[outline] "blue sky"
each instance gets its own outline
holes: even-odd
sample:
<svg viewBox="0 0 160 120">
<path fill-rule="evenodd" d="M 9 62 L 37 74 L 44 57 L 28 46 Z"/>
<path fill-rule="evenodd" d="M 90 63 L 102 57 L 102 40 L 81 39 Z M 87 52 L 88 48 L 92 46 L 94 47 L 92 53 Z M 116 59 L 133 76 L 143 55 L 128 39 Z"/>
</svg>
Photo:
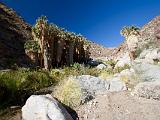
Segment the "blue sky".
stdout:
<svg viewBox="0 0 160 120">
<path fill-rule="evenodd" d="M 123 26 L 134 25 L 141 27 L 152 19 L 160 14 L 160 0 L 0 0 L 2 1 L 15 10 L 30 24 L 34 24 L 38 16 L 45 15 L 48 17 L 49 21 L 54 23 L 71 31 L 78 33 L 80 33 L 89 39 L 93 41 L 103 45 L 107 47 L 116 47 L 125 39 L 120 35 L 120 31 Z"/>
</svg>

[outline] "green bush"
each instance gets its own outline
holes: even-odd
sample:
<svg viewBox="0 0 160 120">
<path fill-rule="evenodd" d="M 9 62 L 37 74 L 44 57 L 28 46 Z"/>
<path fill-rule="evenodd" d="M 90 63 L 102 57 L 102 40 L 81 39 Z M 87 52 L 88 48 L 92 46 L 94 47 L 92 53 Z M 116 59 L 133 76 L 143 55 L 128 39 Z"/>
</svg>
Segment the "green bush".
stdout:
<svg viewBox="0 0 160 120">
<path fill-rule="evenodd" d="M 98 76 L 98 75 L 100 72 L 101 71 L 95 68 L 92 68 L 88 66 L 86 66 L 79 64 L 76 63 L 76 64 L 70 67 L 63 67 L 62 71 L 64 72 L 65 76 L 70 76 L 68 75 L 76 76 L 85 75 Z"/>
<path fill-rule="evenodd" d="M 109 60 L 104 63 L 107 64 L 113 67 L 111 68 L 114 68 L 117 63 L 118 62 L 112 59 Z"/>
<path fill-rule="evenodd" d="M 32 41 L 27 41 L 24 45 L 25 50 L 34 52 L 38 52 L 40 49 L 40 45 L 39 47 L 38 41 L 30 40 Z"/>
<path fill-rule="evenodd" d="M 1 103 L 6 102 L 17 104 L 17 102 L 21 102 L 19 101 L 24 98 L 21 97 L 25 97 L 25 93 L 27 95 L 29 93 L 33 93 L 33 92 L 45 87 L 52 86 L 50 85 L 55 85 L 56 81 L 55 79 L 51 78 L 48 72 L 40 71 L 32 71 L 24 69 L 21 69 L 12 71 L 4 72 L 0 72 L 0 101 Z"/>
</svg>

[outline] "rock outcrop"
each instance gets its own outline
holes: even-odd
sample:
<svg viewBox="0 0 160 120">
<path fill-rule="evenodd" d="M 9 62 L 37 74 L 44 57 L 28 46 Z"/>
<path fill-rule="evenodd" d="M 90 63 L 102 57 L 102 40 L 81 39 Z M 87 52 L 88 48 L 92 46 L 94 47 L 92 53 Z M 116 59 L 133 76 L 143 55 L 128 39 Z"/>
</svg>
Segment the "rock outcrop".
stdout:
<svg viewBox="0 0 160 120">
<path fill-rule="evenodd" d="M 31 30 L 31 26 L 24 21 L 13 9 L 11 9 L 2 3 L 0 1 L 0 69 L 7 68 L 8 68 L 15 64 L 19 66 L 22 66 L 28 64 L 28 59 L 26 55 L 25 56 L 24 44 L 27 40 L 31 40 L 32 39 Z"/>
</svg>

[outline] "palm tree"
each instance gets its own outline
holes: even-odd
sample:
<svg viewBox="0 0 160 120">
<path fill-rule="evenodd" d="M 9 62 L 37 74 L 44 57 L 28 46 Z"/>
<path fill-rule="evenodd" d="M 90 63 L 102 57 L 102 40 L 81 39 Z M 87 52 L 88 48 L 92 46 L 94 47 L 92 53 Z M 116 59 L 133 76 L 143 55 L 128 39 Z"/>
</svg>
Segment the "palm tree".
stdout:
<svg viewBox="0 0 160 120">
<path fill-rule="evenodd" d="M 75 45 L 76 45 L 76 49 L 75 50 L 77 51 L 75 51 L 77 58 L 76 60 L 79 60 L 76 62 L 83 62 L 85 54 L 84 51 L 84 46 L 83 48 L 84 44 L 84 40 L 85 38 L 80 34 L 78 34 L 77 37 Z"/>
<path fill-rule="evenodd" d="M 139 28 L 135 26 L 125 26 L 125 28 L 124 26 L 120 32 L 120 34 L 126 38 L 127 38 L 131 35 L 138 35 L 139 33 L 140 28 Z"/>
<path fill-rule="evenodd" d="M 44 64 L 44 67 L 47 71 L 50 67 L 50 63 L 49 65 L 50 58 L 49 49 L 49 43 L 48 39 L 50 36 L 50 24 L 49 26 L 48 21 L 46 17 L 47 16 L 42 16 L 38 18 L 35 25 L 34 27 L 33 25 L 32 32 L 35 39 L 36 40 L 38 40 L 40 47 L 41 54 L 40 56 L 40 60 L 41 68 Z M 44 63 L 43 61 L 44 59 Z"/>
<path fill-rule="evenodd" d="M 73 64 L 74 61 L 73 60 L 74 50 L 75 42 L 77 38 L 76 34 L 72 32 L 66 32 L 66 36 L 68 44 L 67 51 L 66 59 L 67 63 L 67 65 L 69 65 Z"/>
<path fill-rule="evenodd" d="M 133 61 L 136 57 L 136 50 L 138 46 L 138 40 L 137 35 L 141 34 L 139 32 L 140 29 L 138 27 L 134 26 L 130 26 L 128 27 L 124 27 L 121 31 L 121 35 L 123 35 L 126 39 L 127 46 L 129 54 L 131 61 Z M 130 36 L 133 35 L 135 36 Z"/>
<path fill-rule="evenodd" d="M 56 60 L 57 68 L 59 66 L 62 59 L 62 55 L 65 43 L 66 36 L 65 31 L 63 28 L 59 28 L 58 31 L 58 33 L 56 37 L 57 38 L 57 42 L 56 55 Z"/>
<path fill-rule="evenodd" d="M 58 66 L 63 62 L 62 57 L 65 58 L 68 65 L 73 64 L 74 60 L 74 54 L 76 53 L 76 59 L 77 61 L 82 60 L 82 56 L 85 56 L 86 53 L 82 51 L 86 51 L 83 49 L 87 46 L 85 44 L 86 38 L 81 35 L 76 35 L 75 33 L 66 31 L 65 29 L 61 28 L 54 24 L 49 24 L 47 18 L 44 16 L 42 16 L 38 18 L 35 25 L 33 26 L 32 31 L 33 37 L 36 42 L 37 40 L 40 47 L 40 66 L 45 68 L 47 70 L 51 68 L 52 66 L 56 64 Z M 76 52 L 75 51 L 76 49 Z M 65 56 L 62 56 L 63 55 Z"/>
</svg>

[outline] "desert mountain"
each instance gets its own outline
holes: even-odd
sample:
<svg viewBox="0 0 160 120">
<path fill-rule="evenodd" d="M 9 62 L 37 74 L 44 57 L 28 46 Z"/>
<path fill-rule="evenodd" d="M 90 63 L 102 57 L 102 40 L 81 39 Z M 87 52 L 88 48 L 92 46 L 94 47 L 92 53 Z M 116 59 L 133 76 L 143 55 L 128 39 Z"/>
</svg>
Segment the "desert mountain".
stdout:
<svg viewBox="0 0 160 120">
<path fill-rule="evenodd" d="M 14 64 L 21 65 L 19 66 L 27 64 L 27 58 L 25 54 L 24 47 L 25 40 L 26 41 L 32 39 L 31 34 L 31 29 L 30 25 L 25 22 L 14 10 L 8 7 L 2 3 L 0 1 L 0 68 L 5 68 L 10 67 Z"/>
</svg>

